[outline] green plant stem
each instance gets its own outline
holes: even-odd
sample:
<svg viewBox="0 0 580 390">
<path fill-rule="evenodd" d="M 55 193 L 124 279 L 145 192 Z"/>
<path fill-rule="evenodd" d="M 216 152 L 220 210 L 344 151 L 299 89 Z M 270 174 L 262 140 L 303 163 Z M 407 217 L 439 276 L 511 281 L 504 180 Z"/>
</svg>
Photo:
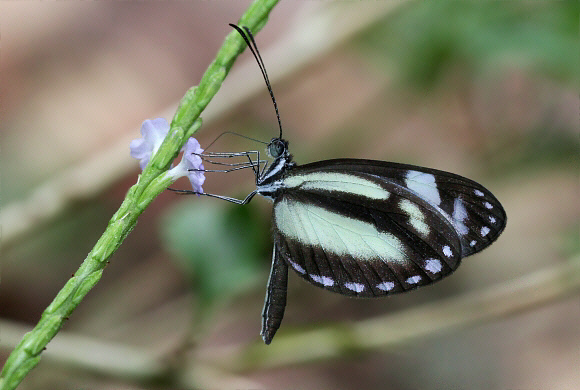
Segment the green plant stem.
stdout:
<svg viewBox="0 0 580 390">
<path fill-rule="evenodd" d="M 169 133 L 158 151 L 140 176 L 136 184 L 131 187 L 119 209 L 113 216 L 103 234 L 76 272 L 68 281 L 42 315 L 40 320 L 33 330 L 25 335 L 9 356 L 0 374 L 0 390 L 14 389 L 40 360 L 42 351 L 62 327 L 64 323 L 86 295 L 100 279 L 104 268 L 108 263 L 110 258 L 135 226 L 139 216 L 152 201 L 172 183 L 172 179 L 165 173 L 189 137 L 198 130 L 201 125 L 200 114 L 217 92 L 238 55 L 245 49 L 245 43 L 236 31 L 232 31 L 226 38 L 216 57 L 202 77 L 199 86 L 191 88 L 184 96 L 172 121 Z M 237 23 L 249 27 L 254 34 L 265 25 L 270 12 L 279 0 L 255 0 Z"/>
</svg>

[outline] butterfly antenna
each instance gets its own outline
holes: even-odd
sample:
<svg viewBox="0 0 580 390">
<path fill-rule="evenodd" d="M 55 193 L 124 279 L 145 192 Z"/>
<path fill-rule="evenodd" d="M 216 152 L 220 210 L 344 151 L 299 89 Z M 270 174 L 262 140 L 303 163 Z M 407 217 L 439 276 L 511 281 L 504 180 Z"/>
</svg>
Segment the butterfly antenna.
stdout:
<svg viewBox="0 0 580 390">
<path fill-rule="evenodd" d="M 267 86 L 269 92 L 274 106 L 279 126 L 280 132 L 279 138 L 282 139 L 282 129 L 281 120 L 278 108 L 269 79 L 267 74 L 266 69 L 260 54 L 253 35 L 248 27 L 242 25 L 243 29 L 235 25 L 230 23 L 229 25 L 235 29 L 242 36 L 256 60 L 260 69 Z"/>
<path fill-rule="evenodd" d="M 246 136 L 235 132 L 230 131 L 227 131 L 223 132 L 219 135 L 209 144 L 205 147 L 205 150 L 207 150 L 216 142 L 223 136 L 227 134 L 233 135 L 250 140 L 259 143 L 266 144 L 267 146 L 268 142 L 263 141 Z"/>
</svg>

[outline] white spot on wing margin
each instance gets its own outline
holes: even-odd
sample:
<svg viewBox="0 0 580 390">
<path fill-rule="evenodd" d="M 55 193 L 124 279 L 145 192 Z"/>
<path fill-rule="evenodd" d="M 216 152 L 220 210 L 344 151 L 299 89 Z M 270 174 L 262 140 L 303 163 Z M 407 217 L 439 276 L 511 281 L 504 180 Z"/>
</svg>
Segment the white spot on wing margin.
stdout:
<svg viewBox="0 0 580 390">
<path fill-rule="evenodd" d="M 346 282 L 345 284 L 344 282 L 344 286 L 348 289 L 358 293 L 364 291 L 366 285 L 359 283 Z"/>
<path fill-rule="evenodd" d="M 329 287 L 334 285 L 334 281 L 333 279 L 329 277 L 311 274 L 310 276 L 312 280 L 325 286 L 327 286 Z"/>
<path fill-rule="evenodd" d="M 395 283 L 393 282 L 383 282 L 375 286 L 380 290 L 385 291 L 389 291 L 393 289 L 395 285 Z"/>
<path fill-rule="evenodd" d="M 438 273 L 442 270 L 442 266 L 441 262 L 437 259 L 427 259 L 425 262 L 424 266 L 426 270 L 434 274 Z"/>
<path fill-rule="evenodd" d="M 305 274 L 306 272 L 303 267 L 298 264 L 295 262 L 291 260 L 288 260 L 294 269 L 301 274 Z"/>
<path fill-rule="evenodd" d="M 446 257 L 452 257 L 453 253 L 450 247 L 446 245 L 446 246 L 443 247 L 443 252 Z"/>
</svg>

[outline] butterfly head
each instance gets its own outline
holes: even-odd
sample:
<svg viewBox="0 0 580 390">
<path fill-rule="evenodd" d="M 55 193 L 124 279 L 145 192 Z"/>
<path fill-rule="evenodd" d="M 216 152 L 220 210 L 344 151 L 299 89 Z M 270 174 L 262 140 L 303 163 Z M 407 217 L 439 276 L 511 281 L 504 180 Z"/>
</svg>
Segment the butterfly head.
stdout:
<svg viewBox="0 0 580 390">
<path fill-rule="evenodd" d="M 276 159 L 280 157 L 288 155 L 288 141 L 280 138 L 272 138 L 267 148 L 268 154 L 272 158 Z"/>
</svg>

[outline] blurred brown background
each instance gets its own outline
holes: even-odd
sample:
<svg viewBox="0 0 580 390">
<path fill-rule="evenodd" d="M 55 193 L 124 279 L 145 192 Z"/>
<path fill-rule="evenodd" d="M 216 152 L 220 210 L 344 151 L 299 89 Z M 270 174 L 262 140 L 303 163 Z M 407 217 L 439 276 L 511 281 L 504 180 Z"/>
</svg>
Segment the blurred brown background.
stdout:
<svg viewBox="0 0 580 390">
<path fill-rule="evenodd" d="M 266 367 L 259 357 L 270 348 L 281 356 L 297 357 L 296 351 L 285 350 L 284 335 L 321 326 L 349 324 L 418 307 L 503 286 L 535 272 L 579 262 L 578 199 L 578 132 L 580 119 L 578 89 L 578 6 L 576 2 L 437 2 L 283 2 L 272 12 L 270 21 L 256 37 L 271 78 L 291 151 L 299 163 L 338 157 L 356 157 L 403 162 L 451 171 L 481 182 L 502 201 L 509 217 L 506 231 L 491 248 L 467 260 L 453 276 L 429 288 L 382 300 L 353 300 L 312 287 L 291 275 L 288 307 L 282 328 L 269 348 L 260 344 L 259 323 L 270 259 L 269 204 L 261 198 L 242 208 L 210 199 L 162 194 L 140 218 L 139 223 L 113 258 L 100 283 L 85 299 L 47 350 L 41 364 L 22 382 L 21 389 L 90 389 L 200 388 L 414 389 L 418 388 L 499 389 L 515 388 L 564 389 L 579 383 L 580 311 L 577 291 L 567 292 L 536 307 L 473 326 L 437 332 L 379 348 L 333 352 L 325 359 Z M 163 116 L 170 120 L 178 101 L 190 86 L 197 84 L 231 27 L 248 6 L 248 1 L 187 2 L 0 2 L 1 68 L 2 280 L 0 298 L 1 363 L 84 259 L 139 174 L 137 161 L 129 158 L 129 140 L 138 137 L 142 120 Z M 196 136 L 204 146 L 226 129 L 267 141 L 278 132 L 272 104 L 253 58 L 244 52 L 204 116 L 204 126 Z M 205 191 L 243 198 L 253 188 L 253 178 L 247 175 L 208 175 Z M 251 345 L 253 369 L 234 370 L 224 362 Z M 227 137 L 213 150 L 243 150 L 262 147 L 234 137 Z M 177 373 L 153 382 L 146 368 L 150 362 L 167 364 Z M 184 343 L 193 334 L 195 346 Z"/>
</svg>

